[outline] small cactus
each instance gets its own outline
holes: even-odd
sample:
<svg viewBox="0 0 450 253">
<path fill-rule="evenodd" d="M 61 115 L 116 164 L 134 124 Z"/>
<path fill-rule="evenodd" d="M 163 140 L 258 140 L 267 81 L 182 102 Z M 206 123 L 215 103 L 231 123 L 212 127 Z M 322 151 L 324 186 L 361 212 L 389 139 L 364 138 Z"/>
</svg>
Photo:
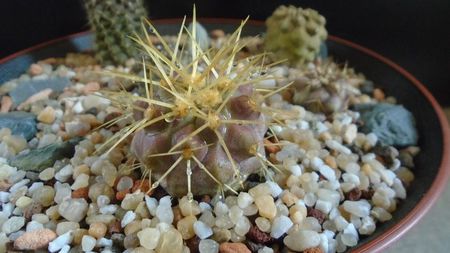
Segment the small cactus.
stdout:
<svg viewBox="0 0 450 253">
<path fill-rule="evenodd" d="M 326 19 L 320 15 L 316 10 L 297 8 L 294 6 L 279 6 L 266 21 L 267 30 L 265 38 L 265 47 L 267 51 L 274 53 L 277 60 L 282 60 L 287 59 L 290 64 L 294 66 L 305 62 L 314 60 L 320 50 L 321 44 L 327 37 L 327 32 L 325 28 Z"/>
<path fill-rule="evenodd" d="M 95 38 L 94 45 L 94 50 L 96 54 L 96 58 L 103 64 L 108 64 L 123 65 L 127 59 L 136 57 L 137 50 L 133 42 L 128 36 L 133 35 L 134 33 L 142 31 L 141 24 L 143 19 L 147 17 L 145 8 L 142 0 L 85 0 L 85 7 L 91 28 L 93 30 Z"/>
<path fill-rule="evenodd" d="M 123 109 L 123 115 L 118 119 L 131 120 L 133 123 L 121 130 L 106 143 L 112 149 L 129 136 L 132 136 L 130 149 L 140 163 L 144 175 L 149 175 L 156 180 L 152 185 L 152 190 L 160 184 L 170 195 L 180 197 L 186 195 L 192 199 L 193 195 L 214 194 L 218 189 L 235 191 L 249 174 L 260 171 L 267 172 L 267 165 L 271 163 L 265 158 L 264 137 L 274 114 L 271 109 L 263 106 L 263 100 L 279 90 L 258 89 L 257 83 L 268 78 L 263 63 L 264 53 L 244 59 L 236 59 L 236 55 L 243 46 L 240 40 L 241 31 L 245 22 L 225 41 L 220 49 L 204 52 L 197 41 L 195 27 L 196 27 L 195 10 L 193 24 L 187 36 L 188 41 L 182 41 L 183 30 L 188 30 L 183 23 L 176 43 L 172 46 L 159 35 L 154 27 L 149 23 L 151 29 L 163 45 L 162 51 L 150 42 L 149 36 L 135 39 L 147 53 L 150 62 L 143 61 L 144 76 L 116 73 L 118 76 L 143 83 L 145 94 L 134 95 L 125 91 L 104 93 L 112 102 Z M 191 53 L 187 56 L 178 50 L 185 47 Z M 191 57 L 186 65 L 184 57 Z"/>
<path fill-rule="evenodd" d="M 304 66 L 299 69 L 298 74 L 289 78 L 293 83 L 292 88 L 294 92 L 292 97 L 293 103 L 304 106 L 307 110 L 318 113 L 331 114 L 335 112 L 346 110 L 351 102 L 351 98 L 360 95 L 359 87 L 364 83 L 364 77 L 355 73 L 353 69 L 345 67 L 341 67 L 333 62 L 327 60 L 325 61 L 318 61 L 314 66 Z"/>
</svg>

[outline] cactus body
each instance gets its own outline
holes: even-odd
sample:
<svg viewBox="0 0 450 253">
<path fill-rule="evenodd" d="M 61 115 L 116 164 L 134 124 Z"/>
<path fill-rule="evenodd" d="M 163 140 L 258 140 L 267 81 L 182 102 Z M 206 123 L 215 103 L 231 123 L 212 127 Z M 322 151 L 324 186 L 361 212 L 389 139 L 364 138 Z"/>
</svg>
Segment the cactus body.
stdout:
<svg viewBox="0 0 450 253">
<path fill-rule="evenodd" d="M 293 102 L 302 106 L 311 111 L 319 113 L 330 114 L 348 109 L 349 103 L 352 97 L 360 95 L 360 90 L 358 89 L 364 81 L 364 77 L 356 74 L 352 69 L 342 68 L 335 63 L 327 61 L 322 62 L 317 62 L 315 66 L 316 67 L 304 66 L 297 76 L 291 76 L 289 80 L 294 81 L 293 85 L 294 91 L 293 98 Z"/>
<path fill-rule="evenodd" d="M 267 169 L 264 147 L 264 139 L 272 114 L 266 112 L 263 102 L 268 91 L 259 91 L 257 83 L 270 77 L 265 70 L 262 62 L 265 56 L 263 54 L 244 59 L 237 59 L 236 55 L 244 45 L 239 41 L 243 23 L 223 44 L 221 48 L 205 54 L 202 47 L 193 35 L 179 33 L 177 42 L 172 44 L 165 41 L 159 34 L 155 34 L 164 46 L 162 51 L 146 38 L 138 38 L 138 43 L 146 50 L 148 62 L 143 62 L 144 76 L 122 74 L 118 76 L 142 81 L 144 94 L 133 94 L 126 92 L 113 92 L 106 94 L 116 105 L 124 110 L 123 119 L 132 120 L 132 124 L 119 131 L 109 142 L 117 144 L 128 136 L 133 136 L 130 149 L 139 162 L 145 175 L 150 175 L 154 179 L 152 190 L 160 185 L 173 196 L 213 194 L 220 190 L 236 191 L 249 174 Z M 187 47 L 191 54 L 186 55 L 176 49 Z M 188 41 L 180 40 L 184 36 L 188 36 Z M 183 23 L 181 31 L 187 30 Z M 150 30 L 154 30 L 150 23 Z"/>
<path fill-rule="evenodd" d="M 321 43 L 327 38 L 327 32 L 325 28 L 325 18 L 316 11 L 311 9 L 296 8 L 295 6 L 281 6 L 274 11 L 274 13 L 266 20 L 267 32 L 265 39 L 265 46 L 266 50 L 275 54 L 276 58 L 280 60 L 287 59 L 291 65 L 301 64 L 307 61 L 312 61 L 320 51 Z"/>
<path fill-rule="evenodd" d="M 142 20 L 147 16 L 142 0 L 85 0 L 85 6 L 88 16 L 89 22 L 94 33 L 95 38 L 94 49 L 98 60 L 104 64 L 110 64 L 123 65 L 125 61 L 136 56 L 137 52 L 136 46 L 128 36 L 133 36 L 134 33 L 139 33 L 142 31 L 141 24 Z"/>
</svg>

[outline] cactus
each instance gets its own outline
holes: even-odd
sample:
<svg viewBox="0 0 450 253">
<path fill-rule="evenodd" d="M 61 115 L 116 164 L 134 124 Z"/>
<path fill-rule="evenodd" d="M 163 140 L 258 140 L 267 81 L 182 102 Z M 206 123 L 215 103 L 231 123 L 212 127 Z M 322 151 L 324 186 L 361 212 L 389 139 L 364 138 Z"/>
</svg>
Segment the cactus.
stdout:
<svg viewBox="0 0 450 253">
<path fill-rule="evenodd" d="M 267 30 L 265 38 L 265 47 L 267 51 L 274 53 L 277 60 L 282 60 L 287 59 L 291 65 L 298 65 L 308 61 L 313 61 L 319 52 L 322 42 L 326 39 L 327 33 L 325 26 L 326 21 L 324 17 L 320 15 L 316 10 L 297 8 L 294 6 L 279 6 L 266 21 Z"/>
<path fill-rule="evenodd" d="M 196 39 L 196 25 L 191 26 L 192 31 L 186 28 L 183 21 L 176 43 L 171 44 L 163 39 L 150 23 L 150 30 L 154 32 L 163 47 L 162 51 L 151 42 L 147 33 L 144 38 L 134 38 L 145 51 L 150 62 L 143 61 L 143 76 L 139 76 L 122 73 L 110 73 L 117 76 L 142 83 L 146 94 L 134 95 L 128 92 L 103 92 L 115 105 L 123 110 L 123 115 L 115 121 L 131 119 L 133 123 L 121 130 L 103 145 L 114 149 L 120 142 L 132 136 L 130 149 L 140 163 L 143 174 L 155 179 L 152 189 L 160 185 L 171 195 L 180 197 L 186 195 L 192 200 L 193 195 L 214 194 L 217 189 L 234 191 L 240 187 L 249 174 L 261 171 L 266 174 L 269 165 L 275 167 L 266 159 L 263 141 L 267 130 L 274 115 L 280 115 L 269 108 L 263 106 L 263 100 L 283 88 L 275 90 L 259 89 L 257 83 L 268 78 L 263 64 L 264 54 L 257 55 L 243 59 L 237 59 L 236 55 L 245 45 L 241 44 L 240 36 L 244 23 L 225 41 L 220 49 L 204 52 Z M 179 48 L 190 51 L 187 57 L 191 57 L 188 63 Z M 184 31 L 186 30 L 188 41 L 182 41 Z M 194 11 L 194 24 L 196 20 Z"/>
<path fill-rule="evenodd" d="M 146 18 L 146 10 L 142 0 L 85 0 L 85 7 L 91 28 L 93 30 L 95 38 L 94 45 L 94 50 L 96 54 L 96 58 L 103 64 L 108 64 L 123 65 L 125 61 L 136 56 L 137 50 L 133 42 L 128 36 L 138 32 L 142 31 L 141 24 L 143 18 Z"/>
<path fill-rule="evenodd" d="M 331 61 L 318 61 L 314 66 L 305 66 L 299 69 L 298 74 L 290 77 L 290 81 L 294 81 L 292 87 L 294 91 L 292 99 L 293 103 L 301 105 L 307 109 L 314 112 L 321 113 L 330 114 L 348 109 L 351 98 L 360 95 L 359 87 L 364 83 L 364 77 L 355 73 L 353 69 L 342 67 Z"/>
</svg>

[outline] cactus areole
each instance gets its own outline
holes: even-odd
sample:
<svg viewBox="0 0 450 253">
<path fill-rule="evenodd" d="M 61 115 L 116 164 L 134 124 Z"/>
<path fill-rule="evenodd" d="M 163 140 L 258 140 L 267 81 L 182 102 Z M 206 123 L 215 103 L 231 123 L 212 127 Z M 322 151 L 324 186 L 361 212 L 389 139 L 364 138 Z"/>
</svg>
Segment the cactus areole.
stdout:
<svg viewBox="0 0 450 253">
<path fill-rule="evenodd" d="M 257 84 L 268 78 L 265 74 L 267 69 L 264 65 L 264 54 L 256 55 L 242 59 L 237 59 L 236 54 L 246 45 L 240 41 L 240 35 L 245 21 L 228 38 L 220 49 L 210 49 L 204 52 L 198 44 L 195 30 L 197 26 L 191 26 L 192 30 L 187 29 L 183 20 L 176 44 L 171 46 L 161 37 L 153 26 L 148 22 L 150 29 L 158 38 L 163 49 L 158 49 L 151 41 L 147 32 L 143 38 L 138 37 L 134 39 L 146 53 L 146 57 L 142 62 L 144 70 L 141 76 L 119 73 L 112 73 L 123 78 L 139 82 L 144 86 L 145 94 L 132 94 L 126 91 L 116 92 L 105 92 L 105 96 L 123 110 L 123 115 L 118 120 L 131 119 L 132 123 L 117 133 L 107 144 L 112 149 L 129 136 L 133 136 L 130 149 L 140 163 L 143 173 L 153 179 L 152 190 L 160 185 L 171 195 L 180 197 L 187 195 L 190 199 L 195 195 L 214 194 L 218 191 L 230 190 L 234 192 L 241 186 L 249 174 L 262 171 L 267 172 L 268 163 L 264 151 L 263 140 L 269 125 L 277 113 L 264 105 L 264 99 L 280 90 L 261 89 Z"/>
</svg>

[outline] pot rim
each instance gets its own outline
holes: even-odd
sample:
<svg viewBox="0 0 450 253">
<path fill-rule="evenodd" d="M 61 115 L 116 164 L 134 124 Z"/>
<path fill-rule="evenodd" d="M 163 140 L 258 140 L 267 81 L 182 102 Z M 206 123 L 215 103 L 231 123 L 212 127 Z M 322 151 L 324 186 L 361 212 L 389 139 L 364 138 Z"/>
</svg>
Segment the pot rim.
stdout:
<svg viewBox="0 0 450 253">
<path fill-rule="evenodd" d="M 426 87 L 408 71 L 391 60 L 379 54 L 372 50 L 353 42 L 329 34 L 328 39 L 334 42 L 350 47 L 367 55 L 387 65 L 392 68 L 403 76 L 419 90 L 432 106 L 438 118 L 441 127 L 443 138 L 443 147 L 441 163 L 437 174 L 431 186 L 418 203 L 409 213 L 398 222 L 389 228 L 384 232 L 363 245 L 349 249 L 353 252 L 380 252 L 396 241 L 408 231 L 430 210 L 446 187 L 450 174 L 450 128 L 446 117 L 442 109 L 437 101 Z M 41 43 L 22 50 L 0 59 L 0 65 L 17 57 L 62 41 L 69 40 L 81 36 L 89 34 L 91 31 L 84 31 L 64 36 Z M 242 20 L 231 18 L 198 18 L 199 21 L 212 24 L 238 24 Z M 182 19 L 178 18 L 170 18 L 166 19 L 158 19 L 151 21 L 155 24 L 175 24 L 180 23 Z M 263 26 L 266 22 L 257 20 L 248 20 L 247 24 Z"/>
</svg>

